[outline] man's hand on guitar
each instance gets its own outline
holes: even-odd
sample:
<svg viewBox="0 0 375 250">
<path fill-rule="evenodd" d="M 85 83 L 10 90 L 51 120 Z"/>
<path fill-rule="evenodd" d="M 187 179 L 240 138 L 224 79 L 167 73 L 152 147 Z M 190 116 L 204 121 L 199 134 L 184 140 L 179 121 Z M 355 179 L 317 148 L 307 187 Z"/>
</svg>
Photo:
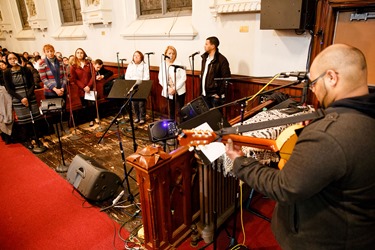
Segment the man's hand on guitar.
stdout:
<svg viewBox="0 0 375 250">
<path fill-rule="evenodd" d="M 234 145 L 232 139 L 228 139 L 226 146 L 226 153 L 229 158 L 233 161 L 238 157 L 243 156 L 244 154 L 242 151 L 240 146 Z"/>
</svg>

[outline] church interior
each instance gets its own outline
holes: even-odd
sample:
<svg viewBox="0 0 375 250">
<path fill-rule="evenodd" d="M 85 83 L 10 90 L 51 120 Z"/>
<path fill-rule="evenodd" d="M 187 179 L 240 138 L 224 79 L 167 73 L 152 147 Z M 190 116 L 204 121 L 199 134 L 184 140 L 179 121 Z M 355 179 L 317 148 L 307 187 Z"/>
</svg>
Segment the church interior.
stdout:
<svg viewBox="0 0 375 250">
<path fill-rule="evenodd" d="M 360 48 L 368 59 L 368 84 L 371 92 L 375 92 L 375 50 L 371 43 L 375 21 L 375 1 L 345 0 L 297 0 L 211 0 L 207 1 L 191 0 L 0 0 L 0 42 L 3 64 L 8 53 L 27 54 L 29 62 L 36 63 L 37 54 L 41 60 L 49 55 L 43 51 L 46 45 L 52 45 L 57 58 L 75 58 L 79 49 L 83 50 L 91 72 L 95 72 L 95 65 L 98 58 L 112 75 L 102 80 L 94 80 L 94 91 L 90 104 L 85 104 L 89 97 L 81 95 L 80 86 L 67 76 L 67 93 L 64 98 L 46 99 L 44 82 L 35 83 L 33 93 L 40 112 L 42 128 L 31 122 L 33 140 L 24 142 L 16 139 L 0 139 L 2 180 L 0 192 L 4 199 L 0 208 L 2 214 L 0 244 L 6 249 L 268 249 L 281 249 L 271 232 L 270 222 L 275 202 L 247 185 L 240 185 L 231 170 L 233 164 L 223 153 L 227 134 L 238 134 L 238 128 L 243 128 L 238 140 L 244 144 L 248 154 L 255 155 L 274 168 L 280 168 L 281 156 L 266 144 L 277 139 L 288 126 L 284 121 L 270 125 L 266 121 L 290 118 L 300 114 L 307 116 L 320 107 L 319 101 L 309 87 L 309 70 L 312 62 L 319 53 L 332 44 L 343 43 Z M 207 50 L 206 42 L 209 37 L 216 37 L 221 42 L 215 47 L 229 61 L 230 75 L 215 77 L 215 84 L 223 85 L 224 97 L 222 106 L 210 107 L 203 97 L 202 77 L 208 74 L 202 61 Z M 164 94 L 160 76 L 166 61 L 169 46 L 175 47 L 174 82 L 178 71 L 186 74 L 183 106 L 176 109 L 176 91 L 173 108 Z M 126 78 L 136 50 L 142 52 L 143 61 L 148 67 L 149 77 L 142 81 Z M 141 100 L 145 106 L 145 118 L 136 116 L 134 102 Z M 216 133 L 200 134 L 191 129 L 205 130 L 208 125 Z M 243 142 L 245 136 L 260 138 L 261 142 Z M 170 110 L 174 108 L 175 116 L 171 117 Z"/>
</svg>

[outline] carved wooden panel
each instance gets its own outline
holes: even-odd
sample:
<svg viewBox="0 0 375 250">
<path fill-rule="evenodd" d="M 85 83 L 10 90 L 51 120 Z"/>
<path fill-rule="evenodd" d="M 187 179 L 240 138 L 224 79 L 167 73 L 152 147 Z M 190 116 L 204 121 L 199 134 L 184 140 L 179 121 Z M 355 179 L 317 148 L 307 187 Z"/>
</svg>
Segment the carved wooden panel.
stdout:
<svg viewBox="0 0 375 250">
<path fill-rule="evenodd" d="M 137 183 L 139 187 L 139 191 L 142 210 L 142 217 L 144 228 L 145 245 L 147 249 L 168 249 L 184 240 L 188 236 L 193 219 L 197 217 L 199 206 L 193 202 L 199 200 L 193 198 L 198 196 L 197 164 L 192 153 L 188 151 L 186 147 L 181 147 L 171 153 L 171 158 L 160 161 L 155 166 L 147 167 L 139 165 L 131 161 L 132 156 L 127 157 L 127 163 L 136 169 L 136 173 Z"/>
</svg>

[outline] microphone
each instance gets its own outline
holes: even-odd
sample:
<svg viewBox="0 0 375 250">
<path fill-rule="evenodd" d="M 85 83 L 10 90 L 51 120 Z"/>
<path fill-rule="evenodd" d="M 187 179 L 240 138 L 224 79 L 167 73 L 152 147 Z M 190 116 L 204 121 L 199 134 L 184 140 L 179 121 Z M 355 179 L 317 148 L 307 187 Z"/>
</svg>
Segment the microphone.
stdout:
<svg viewBox="0 0 375 250">
<path fill-rule="evenodd" d="M 282 72 L 280 73 L 280 77 L 286 78 L 291 77 L 296 77 L 300 79 L 305 79 L 309 78 L 307 76 L 307 72 L 305 71 L 293 71 L 291 72 Z"/>
<path fill-rule="evenodd" d="M 145 55 L 154 55 L 154 52 L 147 52 L 149 53 L 145 53 Z"/>
<path fill-rule="evenodd" d="M 198 54 L 200 54 L 200 51 L 198 51 L 196 52 L 189 56 L 189 57 L 193 57 Z"/>
<path fill-rule="evenodd" d="M 137 89 L 138 89 L 139 85 L 142 84 L 142 80 L 136 80 L 136 81 L 132 87 L 130 88 L 128 92 L 125 96 L 127 96 L 132 92 Z"/>
<path fill-rule="evenodd" d="M 164 56 L 164 59 L 168 58 L 169 60 L 170 58 L 170 57 L 164 54 L 161 55 Z"/>
<path fill-rule="evenodd" d="M 24 72 L 24 68 L 18 61 L 15 63 L 19 66 L 20 66 L 22 74 L 26 73 Z"/>
<path fill-rule="evenodd" d="M 172 66 L 176 69 L 175 70 L 179 68 L 184 70 L 187 68 L 185 66 L 177 65 L 169 65 Z"/>
<path fill-rule="evenodd" d="M 87 56 L 85 59 L 89 61 L 92 61 L 92 58 Z"/>
</svg>

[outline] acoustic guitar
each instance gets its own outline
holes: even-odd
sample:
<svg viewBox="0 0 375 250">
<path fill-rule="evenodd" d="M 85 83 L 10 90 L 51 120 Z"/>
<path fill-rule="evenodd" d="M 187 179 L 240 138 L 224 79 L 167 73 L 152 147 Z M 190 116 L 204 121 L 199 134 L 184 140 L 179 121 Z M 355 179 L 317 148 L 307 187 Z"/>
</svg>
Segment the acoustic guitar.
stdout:
<svg viewBox="0 0 375 250">
<path fill-rule="evenodd" d="M 182 130 L 182 133 L 179 134 L 177 138 L 181 146 L 196 147 L 201 145 L 205 145 L 215 141 L 227 142 L 228 139 L 232 139 L 233 142 L 238 145 L 252 147 L 266 150 L 270 150 L 274 152 L 278 152 L 280 159 L 278 166 L 281 170 L 289 159 L 293 150 L 298 138 L 296 132 L 305 126 L 296 124 L 288 127 L 280 134 L 276 140 L 259 138 L 235 134 L 231 134 L 223 135 L 218 132 L 207 131 L 199 130 Z"/>
</svg>

